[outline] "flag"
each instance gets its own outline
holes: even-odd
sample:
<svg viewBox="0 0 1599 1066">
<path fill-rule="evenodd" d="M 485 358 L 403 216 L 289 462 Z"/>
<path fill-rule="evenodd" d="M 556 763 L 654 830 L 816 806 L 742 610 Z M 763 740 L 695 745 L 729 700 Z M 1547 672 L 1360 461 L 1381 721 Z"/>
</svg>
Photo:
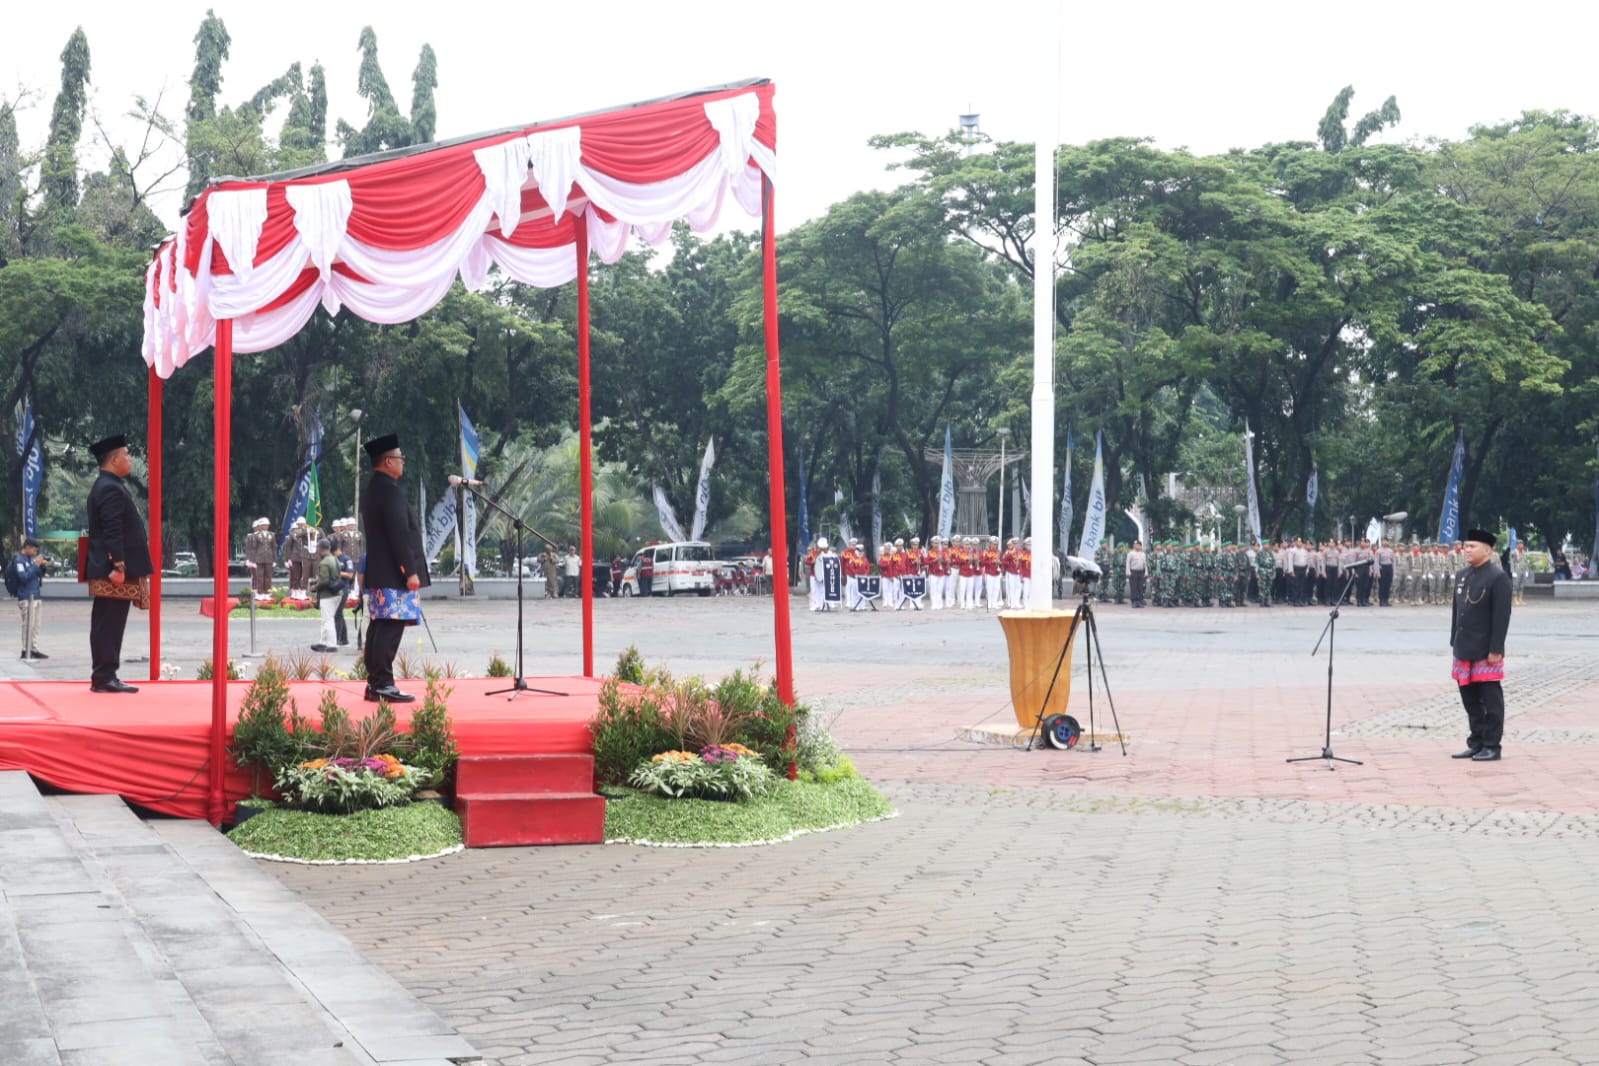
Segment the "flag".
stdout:
<svg viewBox="0 0 1599 1066">
<path fill-rule="evenodd" d="M 1073 444 L 1072 429 L 1068 427 L 1064 479 L 1059 520 L 1059 550 L 1065 552 L 1070 542 L 1070 531 L 1073 519 L 1072 488 L 1072 466 Z"/>
<path fill-rule="evenodd" d="M 686 541 L 671 504 L 658 482 L 653 484 L 653 493 L 658 513 L 658 520 L 663 530 L 672 541 Z"/>
<path fill-rule="evenodd" d="M 1513 553 L 1516 549 L 1518 545 L 1518 532 L 1516 527 L 1509 527 L 1508 550 Z"/>
<path fill-rule="evenodd" d="M 1383 529 L 1383 524 L 1379 518 L 1373 517 L 1370 521 L 1366 530 L 1365 539 L 1375 547 L 1380 545 L 1382 539 Z"/>
<path fill-rule="evenodd" d="M 1030 492 L 1025 480 L 1021 478 L 1018 470 L 1018 482 L 1020 486 L 1020 492 L 1023 503 L 1023 513 L 1021 522 L 1016 529 L 1016 536 L 1025 537 L 1030 529 L 1031 501 Z"/>
<path fill-rule="evenodd" d="M 848 510 L 844 505 L 844 495 L 841 489 L 835 487 L 834 503 L 838 510 L 840 535 L 843 547 L 848 547 L 853 539 L 853 533 L 849 517 Z"/>
<path fill-rule="evenodd" d="M 1254 540 L 1260 543 L 1262 530 L 1252 445 L 1253 437 L 1246 419 L 1244 439 L 1247 482 L 1247 499 L 1250 527 Z"/>
<path fill-rule="evenodd" d="M 880 469 L 874 472 L 872 489 L 873 495 L 872 518 L 872 536 L 874 547 L 883 544 L 883 525 L 880 483 Z"/>
<path fill-rule="evenodd" d="M 435 560 L 448 537 L 457 530 L 457 519 L 456 496 L 451 492 L 446 492 L 439 499 L 428 518 L 424 551 L 427 560 L 430 564 Z"/>
<path fill-rule="evenodd" d="M 293 525 L 295 519 L 302 517 L 314 525 L 320 525 L 320 502 L 319 485 L 317 503 L 319 514 L 317 520 L 313 522 L 309 515 L 311 496 L 316 478 L 316 466 L 322 451 L 323 428 L 319 411 L 315 411 L 305 427 L 307 436 L 305 466 L 301 471 L 289 500 L 277 540 L 280 554 Z"/>
<path fill-rule="evenodd" d="M 709 438 L 707 444 L 701 466 L 696 496 L 696 508 L 691 527 L 690 540 L 701 540 L 705 528 L 710 498 L 710 474 L 715 461 L 714 438 Z"/>
<path fill-rule="evenodd" d="M 306 520 L 309 525 L 320 529 L 323 521 L 323 515 L 318 472 L 318 464 L 314 461 L 309 468 L 309 480 L 305 513 Z"/>
<path fill-rule="evenodd" d="M 476 553 L 477 535 L 475 500 L 472 494 L 463 488 L 461 505 L 462 519 L 457 535 L 457 560 L 467 577 L 476 577 Z M 476 479 L 480 445 L 479 436 L 463 407 L 458 403 L 460 450 L 462 476 L 468 479 Z"/>
<path fill-rule="evenodd" d="M 1599 562 L 1599 477 L 1596 477 L 1594 488 L 1595 498 L 1595 535 L 1593 552 L 1590 555 L 1590 561 Z"/>
<path fill-rule="evenodd" d="M 1096 451 L 1093 469 L 1089 502 L 1085 515 L 1084 527 L 1077 554 L 1084 559 L 1093 559 L 1105 531 L 1107 505 L 1105 495 L 1103 458 L 1102 451 L 1102 430 L 1096 432 Z"/>
<path fill-rule="evenodd" d="M 938 527 L 938 535 L 943 542 L 947 543 L 952 535 L 956 512 L 956 495 L 952 451 L 952 430 L 950 424 L 946 422 L 946 436 L 940 484 L 940 503 Z"/>
<path fill-rule="evenodd" d="M 1445 494 L 1437 539 L 1438 544 L 1451 544 L 1460 537 L 1460 515 L 1459 500 L 1465 457 L 1463 430 L 1458 433 Z"/>
<path fill-rule="evenodd" d="M 36 537 L 38 532 L 37 511 L 37 499 L 42 480 L 43 467 L 41 445 L 36 435 L 30 400 L 25 403 L 18 401 L 16 415 L 17 420 L 16 451 L 19 456 L 26 454 L 22 472 L 24 528 L 24 537 Z"/>
<path fill-rule="evenodd" d="M 1314 541 L 1315 526 L 1314 522 L 1315 506 L 1318 494 L 1319 473 L 1314 463 L 1307 482 L 1306 493 L 1308 512 L 1307 531 L 1309 540 Z"/>
<path fill-rule="evenodd" d="M 810 532 L 807 499 L 804 455 L 802 451 L 799 457 L 799 469 L 797 493 L 798 497 L 798 539 L 799 549 L 801 556 L 810 546 Z"/>
</svg>

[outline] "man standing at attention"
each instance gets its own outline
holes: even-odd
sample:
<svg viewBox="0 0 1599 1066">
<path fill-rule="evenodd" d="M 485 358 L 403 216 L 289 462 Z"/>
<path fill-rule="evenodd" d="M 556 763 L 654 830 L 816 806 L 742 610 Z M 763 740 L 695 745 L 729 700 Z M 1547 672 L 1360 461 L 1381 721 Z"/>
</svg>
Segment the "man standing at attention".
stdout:
<svg viewBox="0 0 1599 1066">
<path fill-rule="evenodd" d="M 364 656 L 368 679 L 364 697 L 367 701 L 410 702 L 416 697 L 401 691 L 395 686 L 393 663 L 406 628 L 421 620 L 420 589 L 430 584 L 424 553 L 420 522 L 408 504 L 398 482 L 405 469 L 397 434 L 391 434 L 368 441 L 364 446 L 374 471 L 362 504 L 368 543 L 364 582 L 367 589 L 368 632 Z"/>
<path fill-rule="evenodd" d="M 1512 588 L 1509 578 L 1493 559 L 1496 535 L 1481 529 L 1470 529 L 1462 546 L 1468 565 L 1455 575 L 1451 630 L 1453 657 L 1452 675 L 1458 685 L 1470 728 L 1466 749 L 1452 757 L 1486 762 L 1500 760 L 1504 717 L 1503 681 L 1505 644 L 1511 611 Z"/>
<path fill-rule="evenodd" d="M 91 691 L 99 693 L 134 693 L 138 688 L 123 683 L 118 676 L 122 643 L 130 604 L 137 602 L 142 609 L 148 606 L 146 579 L 153 571 L 145 527 L 124 480 L 131 473 L 132 464 L 125 436 L 117 435 L 95 442 L 89 449 L 99 463 L 99 474 L 88 495 L 88 552 L 84 575 L 93 597 L 90 623 Z M 136 588 L 131 594 L 124 589 L 131 582 Z"/>
</svg>

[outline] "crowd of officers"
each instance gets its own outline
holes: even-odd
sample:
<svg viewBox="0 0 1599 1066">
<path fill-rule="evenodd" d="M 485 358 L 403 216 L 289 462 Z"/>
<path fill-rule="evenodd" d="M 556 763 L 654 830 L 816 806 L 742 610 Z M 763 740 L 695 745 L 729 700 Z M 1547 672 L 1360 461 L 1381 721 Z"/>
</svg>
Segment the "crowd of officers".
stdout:
<svg viewBox="0 0 1599 1066">
<path fill-rule="evenodd" d="M 881 544 L 875 566 L 868 556 L 861 540 L 853 538 L 842 552 L 835 552 L 825 537 L 818 538 L 806 551 L 801 564 L 811 583 L 810 609 L 822 610 L 825 605 L 823 586 L 826 557 L 837 556 L 843 581 L 843 605 L 852 610 L 878 606 L 864 595 L 862 579 L 877 575 L 881 605 L 888 609 L 1021 609 L 1030 598 L 1032 561 L 1031 538 L 1011 537 L 1002 548 L 999 537 L 953 536 L 947 540 L 935 535 L 924 548 L 918 536 Z M 1058 560 L 1052 576 L 1058 581 Z"/>
<path fill-rule="evenodd" d="M 326 538 L 334 554 L 345 556 L 352 562 L 359 562 L 365 551 L 364 538 L 353 516 L 333 520 L 330 536 L 308 523 L 303 517 L 296 519 L 280 550 L 268 518 L 257 518 L 245 540 L 245 559 L 251 570 L 253 597 L 259 602 L 271 602 L 275 566 L 281 558 L 288 572 L 288 599 L 314 601 L 311 589 L 317 579 L 319 542 Z"/>
<path fill-rule="evenodd" d="M 1131 602 L 1133 606 L 1186 607 L 1240 607 L 1249 605 L 1332 606 L 1335 600 L 1358 606 L 1422 605 L 1451 603 L 1455 575 L 1467 565 L 1462 545 L 1372 543 L 1366 540 L 1317 542 L 1296 538 L 1258 545 L 1155 542 L 1146 552 L 1140 541 L 1129 547 L 1101 545 L 1095 560 L 1106 576 L 1095 593 L 1101 602 Z M 1531 565 L 1523 544 L 1505 558 L 1516 603 L 1523 602 L 1525 586 L 1531 578 Z"/>
</svg>

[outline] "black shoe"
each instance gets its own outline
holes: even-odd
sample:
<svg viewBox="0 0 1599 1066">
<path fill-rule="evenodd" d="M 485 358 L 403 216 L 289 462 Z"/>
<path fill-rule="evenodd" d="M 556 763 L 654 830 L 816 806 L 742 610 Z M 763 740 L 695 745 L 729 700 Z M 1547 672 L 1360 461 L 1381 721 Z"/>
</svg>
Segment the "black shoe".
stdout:
<svg viewBox="0 0 1599 1066">
<path fill-rule="evenodd" d="M 98 693 L 135 693 L 139 691 L 137 687 L 126 684 L 114 677 L 111 681 L 102 683 L 91 683 L 91 691 Z"/>
<path fill-rule="evenodd" d="M 1485 747 L 1471 756 L 1472 761 L 1498 761 L 1501 757 L 1500 749 L 1496 748 L 1489 748 Z"/>
<path fill-rule="evenodd" d="M 322 653 L 337 652 L 335 647 L 323 644 L 314 644 L 309 646 L 309 650 L 316 652 Z"/>
<path fill-rule="evenodd" d="M 49 658 L 49 656 L 42 652 L 36 650 L 27 657 L 36 660 L 44 660 Z"/>
<path fill-rule="evenodd" d="M 1450 758 L 1457 759 L 1474 759 L 1482 749 L 1468 747 L 1467 749 L 1453 754 Z"/>
<path fill-rule="evenodd" d="M 410 694 L 406 694 L 393 685 L 378 688 L 368 685 L 364 694 L 364 699 L 369 702 L 385 701 L 391 703 L 398 703 L 413 702 L 416 697 Z"/>
</svg>

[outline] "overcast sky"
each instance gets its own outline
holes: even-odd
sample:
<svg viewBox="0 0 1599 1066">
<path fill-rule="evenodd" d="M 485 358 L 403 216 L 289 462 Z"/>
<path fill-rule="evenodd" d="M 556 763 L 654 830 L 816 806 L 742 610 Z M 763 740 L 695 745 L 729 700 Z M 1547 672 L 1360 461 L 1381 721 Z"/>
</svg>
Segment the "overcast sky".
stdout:
<svg viewBox="0 0 1599 1066">
<path fill-rule="evenodd" d="M 92 55 L 92 103 L 120 141 L 137 134 L 122 118 L 136 95 L 163 96 L 163 110 L 179 118 L 187 101 L 195 33 L 209 5 L 224 19 L 232 40 L 221 101 L 237 105 L 295 61 L 324 64 L 331 90 L 329 132 L 340 117 L 360 127 L 367 113 L 355 90 L 361 26 L 374 26 L 387 80 L 403 107 L 409 103 L 411 70 L 425 41 L 439 56 L 438 137 L 452 137 L 759 76 L 777 83 L 779 228 L 819 215 L 854 190 L 898 184 L 866 139 L 877 133 L 948 130 L 969 110 L 995 139 L 1033 141 L 1037 135 L 1035 2 L 997 0 L 976 4 L 772 0 L 769 5 L 715 2 L 478 2 L 359 4 L 338 0 L 261 2 L 14 2 L 0 19 L 0 97 L 31 96 L 18 118 L 25 148 L 42 146 L 60 74 L 59 55 L 74 27 L 84 27 Z M 1512 5 L 1363 0 L 1327 5 L 1214 1 L 1207 3 L 1065 3 L 1059 141 L 1072 143 L 1114 135 L 1151 136 L 1160 145 L 1209 153 L 1291 139 L 1313 140 L 1318 118 L 1341 86 L 1354 84 L 1356 116 L 1396 94 L 1404 118 L 1389 140 L 1463 137 L 1470 125 L 1503 120 L 1533 108 L 1599 113 L 1599 82 L 1576 50 L 1599 30 L 1599 4 L 1534 0 Z M 156 205 L 170 225 L 179 208 L 175 194 Z M 79 160 L 98 167 L 105 151 L 86 146 Z"/>
</svg>

